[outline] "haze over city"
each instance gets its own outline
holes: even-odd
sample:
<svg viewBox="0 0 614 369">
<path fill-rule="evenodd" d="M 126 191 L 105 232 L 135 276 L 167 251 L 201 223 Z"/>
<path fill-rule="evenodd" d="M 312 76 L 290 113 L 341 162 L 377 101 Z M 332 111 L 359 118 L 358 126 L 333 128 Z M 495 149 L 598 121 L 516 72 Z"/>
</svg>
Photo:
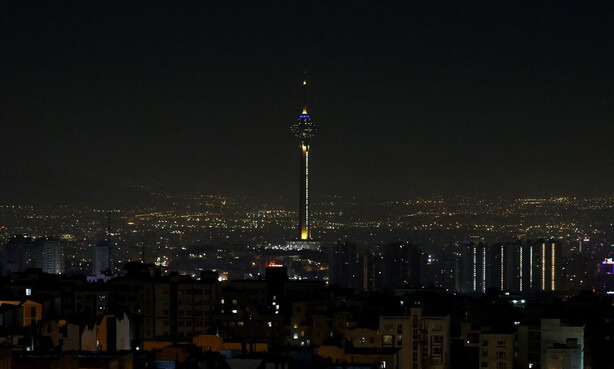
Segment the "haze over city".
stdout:
<svg viewBox="0 0 614 369">
<path fill-rule="evenodd" d="M 612 5 L 606 2 L 539 2 L 483 4 L 479 2 L 310 1 L 305 3 L 220 1 L 165 4 L 110 2 L 87 4 L 12 1 L 1 4 L 2 44 L 0 114 L 4 142 L 0 197 L 4 202 L 114 204 L 130 198 L 123 183 L 158 187 L 169 192 L 259 196 L 266 202 L 281 198 L 284 205 L 294 205 L 297 175 L 295 142 L 288 129 L 303 101 L 299 86 L 304 70 L 309 71 L 311 112 L 321 127 L 311 153 L 313 196 L 341 195 L 362 197 L 376 194 L 385 198 L 406 198 L 421 195 L 574 195 L 611 193 L 613 154 L 609 147 L 613 126 L 614 33 L 611 26 Z"/>
</svg>

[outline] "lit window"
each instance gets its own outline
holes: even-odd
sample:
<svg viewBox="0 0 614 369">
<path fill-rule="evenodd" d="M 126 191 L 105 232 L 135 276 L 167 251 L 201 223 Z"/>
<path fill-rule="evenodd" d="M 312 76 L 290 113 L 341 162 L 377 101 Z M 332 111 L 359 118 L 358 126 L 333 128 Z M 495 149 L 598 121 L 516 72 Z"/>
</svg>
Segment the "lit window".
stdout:
<svg viewBox="0 0 614 369">
<path fill-rule="evenodd" d="M 31 296 L 32 293 L 32 289 L 30 288 L 26 288 L 25 293 L 26 296 Z"/>
</svg>

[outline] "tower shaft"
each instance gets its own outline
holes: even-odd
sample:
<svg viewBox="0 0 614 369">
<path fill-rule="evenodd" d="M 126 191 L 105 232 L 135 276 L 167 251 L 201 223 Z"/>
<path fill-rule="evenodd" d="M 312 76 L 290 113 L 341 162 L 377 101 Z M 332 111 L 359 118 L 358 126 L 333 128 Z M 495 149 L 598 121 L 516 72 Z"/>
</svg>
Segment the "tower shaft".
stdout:
<svg viewBox="0 0 614 369">
<path fill-rule="evenodd" d="M 298 228 L 300 240 L 306 240 L 311 239 L 311 232 L 309 220 L 309 140 L 302 140 L 300 147 L 301 158 L 300 159 L 300 179 L 299 210 L 299 221 Z"/>
</svg>

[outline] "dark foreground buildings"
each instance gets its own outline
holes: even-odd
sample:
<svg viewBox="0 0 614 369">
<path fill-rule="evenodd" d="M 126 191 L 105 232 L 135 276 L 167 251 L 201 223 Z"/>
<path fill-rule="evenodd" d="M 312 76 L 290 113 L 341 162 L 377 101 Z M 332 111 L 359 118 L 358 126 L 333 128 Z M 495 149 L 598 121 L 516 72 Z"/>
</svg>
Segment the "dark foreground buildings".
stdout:
<svg viewBox="0 0 614 369">
<path fill-rule="evenodd" d="M 218 368 L 249 366 L 260 368 L 494 368 L 608 368 L 613 359 L 614 320 L 612 260 L 607 258 L 595 263 L 591 288 L 578 292 L 567 283 L 578 268 L 570 268 L 570 260 L 594 260 L 570 250 L 564 255 L 561 243 L 555 240 L 508 240 L 492 244 L 468 241 L 442 249 L 438 254 L 430 253 L 409 242 L 398 242 L 368 247 L 345 240 L 329 246 L 325 253 L 312 250 L 282 250 L 283 259 L 271 252 L 248 263 L 262 263 L 262 273 L 229 280 L 216 271 L 195 271 L 190 275 L 168 272 L 154 265 L 137 262 L 126 263 L 119 274 L 87 276 L 70 275 L 45 265 L 54 265 L 54 250 L 62 250 L 63 243 L 47 237 L 38 240 L 15 236 L 2 248 L 2 278 L 0 282 L 0 348 L 0 368 L 139 368 L 143 367 Z M 313 268 L 316 264 L 328 279 L 301 279 L 300 265 Z M 100 260 L 108 260 L 103 251 Z"/>
<path fill-rule="evenodd" d="M 122 274 L 105 281 L 89 282 L 84 278 L 43 273 L 40 269 L 12 273 L 2 281 L 0 291 L 0 341 L 5 349 L 0 352 L 0 368 L 99 368 L 170 367 L 196 368 L 254 364 L 258 367 L 297 368 L 578 368 L 606 368 L 613 359 L 614 309 L 611 295 L 586 292 L 570 298 L 549 290 L 521 294 L 489 289 L 486 294 L 467 295 L 447 293 L 444 289 L 411 287 L 410 260 L 388 276 L 405 285 L 379 292 L 346 288 L 321 281 L 292 280 L 283 266 L 268 267 L 263 278 L 219 282 L 217 272 L 204 272 L 196 276 L 164 274 L 152 265 L 133 263 L 127 264 Z M 405 250 L 407 244 L 389 246 L 387 257 L 401 264 L 411 252 Z M 348 258 L 343 254 L 337 256 L 341 261 Z"/>
</svg>

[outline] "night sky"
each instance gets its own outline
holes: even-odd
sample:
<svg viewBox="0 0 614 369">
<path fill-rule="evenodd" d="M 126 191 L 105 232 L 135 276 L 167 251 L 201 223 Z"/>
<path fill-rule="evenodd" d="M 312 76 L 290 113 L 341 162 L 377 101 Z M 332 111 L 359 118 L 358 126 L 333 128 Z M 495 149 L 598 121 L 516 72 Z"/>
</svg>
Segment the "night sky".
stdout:
<svg viewBox="0 0 614 369">
<path fill-rule="evenodd" d="M 84 202 L 98 203 L 122 197 L 122 183 L 143 184 L 178 193 L 198 192 L 256 196 L 267 201 L 293 204 L 298 195 L 298 140 L 289 132 L 302 107 L 301 77 L 308 70 L 310 113 L 321 129 L 312 142 L 311 158 L 312 194 L 320 197 L 331 194 L 409 198 L 429 194 L 522 195 L 563 194 L 613 194 L 614 170 L 614 7 L 610 1 L 291 1 L 222 1 L 191 2 L 109 1 L 4 1 L 0 3 L 0 201 L 7 203 Z"/>
</svg>

